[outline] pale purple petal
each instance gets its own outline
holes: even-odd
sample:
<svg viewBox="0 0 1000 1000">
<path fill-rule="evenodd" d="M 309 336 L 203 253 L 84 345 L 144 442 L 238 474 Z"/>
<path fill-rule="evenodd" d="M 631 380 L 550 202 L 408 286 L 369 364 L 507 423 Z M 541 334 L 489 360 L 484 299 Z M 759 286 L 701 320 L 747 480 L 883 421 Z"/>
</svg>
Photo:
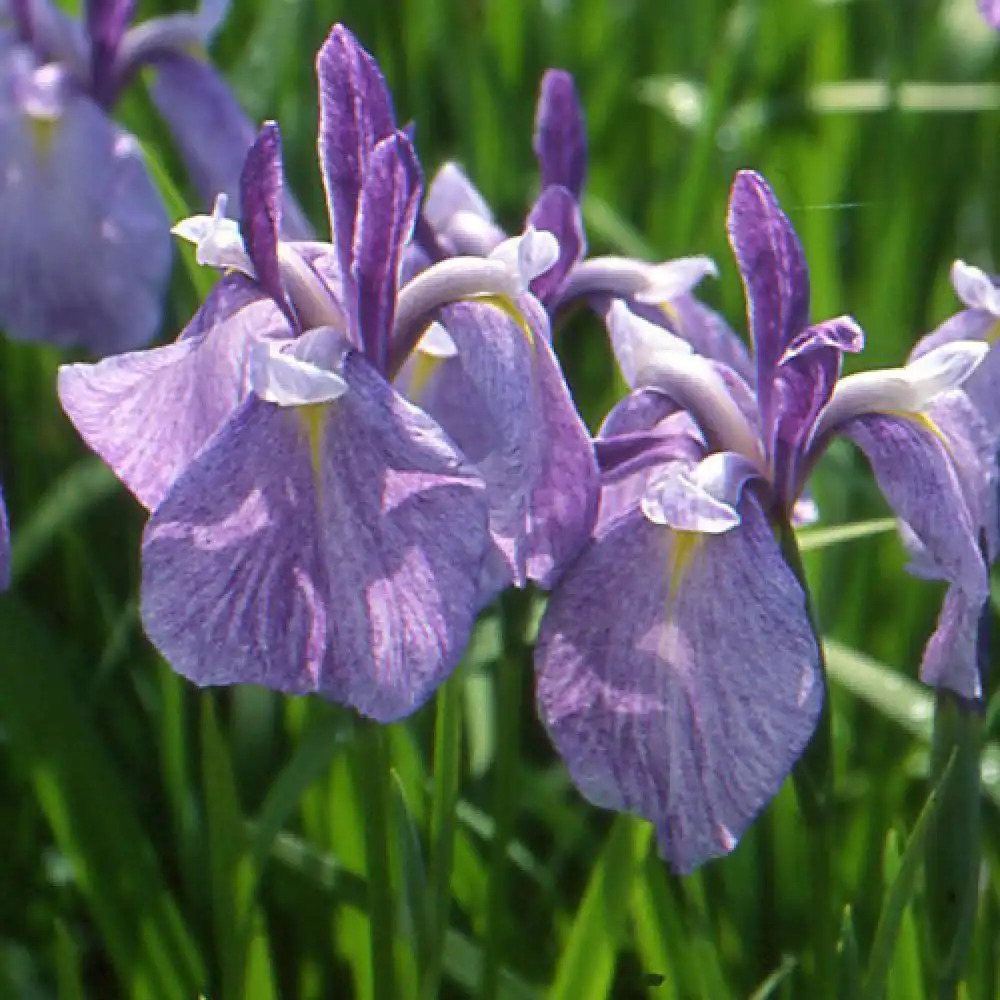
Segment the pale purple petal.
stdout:
<svg viewBox="0 0 1000 1000">
<path fill-rule="evenodd" d="M 0 69 L 0 295 L 0 325 L 15 337 L 66 346 L 77 345 L 99 355 L 141 346 L 151 340 L 158 327 L 171 258 L 169 223 L 136 141 L 107 118 L 94 102 L 72 91 L 53 66 L 35 69 L 17 56 Z"/>
<path fill-rule="evenodd" d="M 585 122 L 571 74 L 561 70 L 548 69 L 542 79 L 536 113 L 535 132 L 533 146 L 541 171 L 542 190 L 554 184 L 566 188 L 575 200 L 580 198 L 585 178 L 587 163 L 587 146 Z"/>
<path fill-rule="evenodd" d="M 165 347 L 114 356 L 96 364 L 71 364 L 59 369 L 58 388 L 61 404 L 85 442 L 102 458 L 143 505 L 154 510 L 167 489 L 248 393 L 249 339 L 290 334 L 287 323 L 273 303 L 258 294 L 255 300 L 214 325 Z"/>
<path fill-rule="evenodd" d="M 525 224 L 538 230 L 546 230 L 555 236 L 559 245 L 559 257 L 554 265 L 531 282 L 531 291 L 538 299 L 547 304 L 558 294 L 558 290 L 572 267 L 582 259 L 586 248 L 581 211 L 577 202 L 565 187 L 551 186 L 544 190 L 534 205 Z"/>
<path fill-rule="evenodd" d="M 678 406 L 668 395 L 656 389 L 642 388 L 631 392 L 617 403 L 606 416 L 599 430 L 599 437 L 606 438 L 642 431 L 650 430 L 671 414 L 678 412 Z"/>
<path fill-rule="evenodd" d="M 757 364 L 757 388 L 765 440 L 770 438 L 775 412 L 772 383 L 775 369 L 792 342 L 808 326 L 810 293 L 808 271 L 802 247 L 792 226 L 765 180 L 753 171 L 740 171 L 732 186 L 727 223 L 729 237 L 745 287 L 749 326 Z"/>
<path fill-rule="evenodd" d="M 496 224 L 488 204 L 457 163 L 444 163 L 435 175 L 428 188 L 420 219 L 427 227 L 418 224 L 418 238 L 429 243 L 428 235 L 433 236 L 434 246 L 425 246 L 427 250 L 443 249 L 451 255 L 487 256 L 508 237 Z M 431 253 L 436 259 L 440 259 L 440 254 Z"/>
<path fill-rule="evenodd" d="M 372 56 L 363 49 L 348 29 L 339 24 L 334 27 L 318 53 L 316 64 L 319 86 L 320 117 L 319 132 L 319 156 L 334 244 L 337 248 L 339 265 L 345 284 L 344 299 L 352 298 L 352 292 L 346 286 L 350 280 L 358 204 L 369 158 L 378 142 L 392 134 L 395 128 L 391 99 L 384 80 Z"/>
<path fill-rule="evenodd" d="M 982 604 L 988 597 L 988 572 L 980 545 L 981 526 L 974 520 L 979 512 L 970 511 L 963 482 L 957 471 L 950 445 L 924 416 L 909 417 L 872 414 L 852 420 L 838 430 L 859 445 L 871 465 L 879 486 L 896 515 L 904 522 L 921 546 L 916 567 L 921 575 L 947 581 L 961 592 L 960 605 L 967 608 Z M 935 671 L 942 684 L 969 698 L 970 680 L 976 668 L 974 659 L 952 674 Z M 958 618 L 971 628 L 972 615 L 964 614 Z M 974 641 L 967 635 L 963 640 L 952 633 L 949 642 Z M 955 620 L 949 617 L 946 622 L 951 629 Z"/>
<path fill-rule="evenodd" d="M 144 541 L 142 607 L 145 629 L 176 670 L 200 684 L 257 683 L 291 693 L 316 692 L 384 722 L 407 716 L 428 698 L 459 661 L 475 617 L 478 574 L 487 539 L 482 489 L 438 426 L 396 394 L 357 354 L 350 354 L 342 372 L 350 387 L 343 397 L 306 416 L 301 410 L 275 407 L 251 397 L 174 485 L 148 524 Z"/>
<path fill-rule="evenodd" d="M 359 340 L 370 363 L 382 373 L 386 371 L 394 318 L 402 251 L 411 235 L 421 191 L 421 177 L 419 165 L 411 145 L 403 134 L 398 133 L 379 142 L 368 160 L 358 208 L 352 271 L 357 292 L 356 320 Z"/>
<path fill-rule="evenodd" d="M 937 688 L 946 688 L 970 700 L 981 700 L 983 691 L 983 674 L 987 658 L 987 646 L 983 632 L 984 625 L 988 623 L 989 603 L 955 585 L 947 591 L 935 629 L 925 649 L 920 670 L 920 678 L 924 683 Z"/>
<path fill-rule="evenodd" d="M 596 460 L 588 431 L 577 411 L 557 360 L 548 341 L 540 336 L 534 339 L 534 432 L 539 453 L 539 474 L 533 484 L 529 514 L 527 573 L 529 578 L 544 588 L 550 588 L 586 542 L 596 521 L 599 489 Z"/>
<path fill-rule="evenodd" d="M 754 500 L 746 497 L 740 508 L 742 526 L 717 536 L 682 536 L 635 513 L 619 518 L 569 569 L 554 592 L 542 622 L 535 656 L 540 714 L 578 787 L 595 805 L 641 815 L 655 824 L 661 854 L 681 873 L 731 850 L 752 820 L 776 792 L 812 735 L 823 694 L 817 644 L 810 627 L 802 588 L 782 558 L 765 517 Z"/>
<path fill-rule="evenodd" d="M 226 84 L 213 68 L 200 60 L 182 53 L 173 53 L 156 59 L 149 93 L 158 111 L 168 125 L 189 176 L 206 207 L 211 206 L 217 194 L 225 193 L 229 199 L 230 210 L 240 211 L 240 178 L 246 156 L 254 140 L 255 130 Z M 284 196 L 281 231 L 286 239 L 310 239 L 313 229 L 292 196 L 287 191 Z"/>
</svg>

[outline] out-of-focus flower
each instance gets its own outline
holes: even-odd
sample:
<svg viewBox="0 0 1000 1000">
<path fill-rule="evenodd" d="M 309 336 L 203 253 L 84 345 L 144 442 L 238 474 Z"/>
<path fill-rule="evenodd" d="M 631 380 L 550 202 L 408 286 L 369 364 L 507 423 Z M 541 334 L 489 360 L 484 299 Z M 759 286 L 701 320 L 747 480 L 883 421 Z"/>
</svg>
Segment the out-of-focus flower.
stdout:
<svg viewBox="0 0 1000 1000">
<path fill-rule="evenodd" d="M 82 25 L 69 18 L 47 0 L 7 0 L 0 9 L 0 209 L 0 326 L 16 337 L 82 347 L 101 355 L 146 344 L 157 331 L 171 257 L 169 222 L 136 140 L 109 117 L 120 95 L 141 68 L 154 67 L 153 99 L 167 120 L 197 188 L 209 202 L 219 190 L 236 194 L 240 168 L 255 131 L 220 78 L 203 59 L 204 47 L 225 14 L 226 2 L 207 0 L 197 13 L 158 18 L 131 26 L 134 0 L 88 0 Z M 293 205 L 290 229 L 302 235 L 309 230 Z"/>
<path fill-rule="evenodd" d="M 8 517 L 1 487 L 0 490 L 0 591 L 8 585 L 10 577 L 10 538 Z"/>
<path fill-rule="evenodd" d="M 277 126 L 265 125 L 249 155 L 241 179 L 242 211 L 239 224 L 217 212 L 184 221 L 175 231 L 196 243 L 199 261 L 229 271 L 179 340 L 165 347 L 61 369 L 61 402 L 83 436 L 151 511 L 143 543 L 142 613 L 147 632 L 176 670 L 202 684 L 253 682 L 291 692 L 315 691 L 385 722 L 419 707 L 457 663 L 478 610 L 500 585 L 523 581 L 524 566 L 543 533 L 573 557 L 589 534 L 596 498 L 585 497 L 591 516 L 552 525 L 536 517 L 536 499 L 554 480 L 536 440 L 570 432 L 594 464 L 589 441 L 562 383 L 536 380 L 537 345 L 546 344 L 545 315 L 527 286 L 554 261 L 553 238 L 530 231 L 488 258 L 451 258 L 400 284 L 401 258 L 410 238 L 421 191 L 420 169 L 408 137 L 395 124 L 390 97 L 377 66 L 346 29 L 337 26 L 319 53 L 320 158 L 333 236 L 332 245 L 281 240 L 282 177 Z M 447 325 L 449 342 L 461 358 L 467 419 L 482 421 L 479 453 L 469 456 L 431 415 L 406 400 L 391 383 L 433 321 Z"/>
<path fill-rule="evenodd" d="M 861 350 L 863 333 L 849 316 L 809 326 L 809 276 L 799 240 L 763 177 L 744 171 L 735 179 L 729 207 L 728 232 L 744 282 L 754 354 L 754 389 L 724 360 L 693 351 L 691 345 L 631 313 L 623 302 L 611 307 L 611 330 L 619 363 L 634 392 L 609 415 L 597 445 L 606 481 L 597 536 L 557 585 L 543 620 L 536 652 L 540 712 L 576 783 L 598 805 L 641 814 L 655 823 L 662 854 L 681 872 L 732 849 L 752 819 L 777 789 L 811 737 L 824 695 L 818 648 L 801 583 L 786 563 L 773 531 L 784 533 L 810 470 L 834 434 L 845 435 L 862 448 L 890 505 L 924 546 L 928 561 L 963 599 L 982 601 L 988 580 L 963 484 L 982 474 L 966 433 L 935 422 L 944 407 L 970 407 L 960 387 L 984 358 L 983 344 L 958 339 L 896 369 L 840 377 L 842 354 Z M 975 670 L 939 676 L 932 639 L 922 671 L 964 692 L 979 685 Z"/>
<path fill-rule="evenodd" d="M 1000 30 L 1000 0 L 978 0 L 978 9 L 985 20 L 995 29 Z"/>
<path fill-rule="evenodd" d="M 580 203 L 588 163 L 585 123 L 572 77 L 564 71 L 550 68 L 542 78 L 536 113 L 533 147 L 540 167 L 541 191 L 527 216 L 526 226 L 552 233 L 558 241 L 559 256 L 555 264 L 532 282 L 532 290 L 552 315 L 581 300 L 599 304 L 618 298 L 655 308 L 682 299 L 704 276 L 717 273 L 712 260 L 701 255 L 655 264 L 636 259 L 614 256 L 586 258 L 586 243 Z M 459 166 L 451 162 L 442 167 L 430 185 L 423 213 L 424 227 L 417 232 L 417 243 L 423 235 L 427 254 L 488 254 L 506 238 L 504 233 L 496 224 L 488 204 Z"/>
</svg>

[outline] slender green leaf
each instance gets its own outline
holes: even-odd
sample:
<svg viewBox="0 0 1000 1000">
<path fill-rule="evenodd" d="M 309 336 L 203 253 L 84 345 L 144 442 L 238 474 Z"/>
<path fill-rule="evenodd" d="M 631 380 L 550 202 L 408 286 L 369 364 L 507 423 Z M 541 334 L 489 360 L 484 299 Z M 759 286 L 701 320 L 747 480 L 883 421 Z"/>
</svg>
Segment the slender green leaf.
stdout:
<svg viewBox="0 0 1000 1000">
<path fill-rule="evenodd" d="M 813 551 L 859 539 L 867 538 L 894 531 L 897 523 L 894 518 L 880 518 L 871 520 L 822 528 L 812 528 L 798 532 L 797 542 L 800 552 Z"/>
</svg>

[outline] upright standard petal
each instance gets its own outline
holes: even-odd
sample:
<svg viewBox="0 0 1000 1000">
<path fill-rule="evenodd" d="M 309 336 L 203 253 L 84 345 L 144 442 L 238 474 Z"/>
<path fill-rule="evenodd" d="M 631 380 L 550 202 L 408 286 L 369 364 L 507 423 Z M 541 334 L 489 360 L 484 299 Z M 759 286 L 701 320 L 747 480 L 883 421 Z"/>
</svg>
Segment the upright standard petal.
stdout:
<svg viewBox="0 0 1000 1000">
<path fill-rule="evenodd" d="M 537 107 L 533 147 L 540 166 L 543 190 L 552 185 L 558 185 L 568 190 L 576 201 L 580 198 L 585 178 L 587 163 L 587 147 L 585 123 L 572 76 L 563 70 L 550 69 L 543 75 Z"/>
<path fill-rule="evenodd" d="M 284 336 L 291 331 L 273 302 L 257 294 L 251 302 L 195 333 L 164 347 L 110 357 L 97 364 L 71 364 L 59 370 L 58 389 L 61 405 L 82 437 L 147 509 L 154 510 L 173 481 L 232 413 L 247 394 L 251 339 Z M 215 314 L 211 297 L 202 310 Z"/>
<path fill-rule="evenodd" d="M 135 0 L 87 0 L 85 8 L 85 21 L 91 49 L 91 74 L 92 96 L 104 107 L 110 107 L 116 95 L 118 82 L 115 70 L 115 62 L 118 50 L 135 10 Z"/>
<path fill-rule="evenodd" d="M 409 140 L 400 132 L 380 141 L 369 158 L 359 201 L 352 270 L 357 296 L 356 307 L 346 304 L 357 324 L 357 337 L 369 362 L 384 374 L 387 370 L 394 319 L 402 252 L 411 235 L 421 192 L 421 176 L 418 161 Z"/>
<path fill-rule="evenodd" d="M 316 692 L 384 722 L 400 718 L 420 707 L 458 662 L 475 618 L 478 573 L 487 542 L 485 505 L 481 485 L 437 425 L 398 396 L 358 354 L 350 353 L 341 372 L 349 386 L 342 398 L 312 409 L 282 408 L 250 397 L 169 491 L 147 526 L 143 549 L 142 613 L 147 632 L 176 670 L 200 684 L 257 683 L 291 693 Z"/>
<path fill-rule="evenodd" d="M 278 245 L 282 212 L 283 179 L 280 130 L 275 122 L 265 122 L 249 150 L 240 177 L 240 200 L 241 204 L 240 231 L 245 248 L 254 267 L 255 277 L 262 290 L 274 300 L 294 324 L 294 314 L 283 283 L 278 254 Z"/>
<path fill-rule="evenodd" d="M 497 226 L 488 204 L 460 167 L 454 163 L 445 163 L 433 178 L 428 188 L 422 211 L 423 218 L 429 225 L 436 239 L 452 254 L 476 256 L 487 256 L 506 239 L 506 234 Z"/>
<path fill-rule="evenodd" d="M 18 58 L 8 62 L 0 80 L 0 300 L 0 325 L 15 337 L 83 347 L 98 355 L 139 347 L 151 340 L 159 325 L 163 294 L 169 273 L 171 253 L 169 223 L 134 138 L 116 127 L 92 101 L 74 91 L 55 65 L 36 69 Z"/>
<path fill-rule="evenodd" d="M 350 283 L 358 204 L 370 156 L 378 142 L 392 134 L 396 130 L 390 94 L 378 66 L 349 30 L 339 24 L 334 27 L 318 53 L 316 64 L 319 86 L 320 119 L 319 128 L 319 156 L 333 238 L 344 283 L 343 298 L 352 298 Z"/>
<path fill-rule="evenodd" d="M 767 183 L 760 175 L 750 171 L 741 171 L 736 177 L 731 192 L 727 222 L 729 237 L 745 287 L 749 326 L 757 363 L 757 389 L 760 405 L 762 432 L 765 441 L 770 440 L 775 414 L 773 380 L 775 369 L 792 342 L 808 325 L 810 291 L 807 265 L 798 237 Z"/>
<path fill-rule="evenodd" d="M 740 504 L 741 527 L 711 537 L 675 532 L 634 512 L 617 519 L 574 563 L 555 590 L 543 619 L 535 655 L 540 713 L 576 784 L 588 799 L 602 807 L 638 814 L 654 823 L 661 853 L 680 873 L 732 850 L 750 822 L 776 791 L 811 737 L 823 696 L 817 644 L 807 618 L 803 590 L 781 556 L 763 513 L 751 497 Z"/>
</svg>

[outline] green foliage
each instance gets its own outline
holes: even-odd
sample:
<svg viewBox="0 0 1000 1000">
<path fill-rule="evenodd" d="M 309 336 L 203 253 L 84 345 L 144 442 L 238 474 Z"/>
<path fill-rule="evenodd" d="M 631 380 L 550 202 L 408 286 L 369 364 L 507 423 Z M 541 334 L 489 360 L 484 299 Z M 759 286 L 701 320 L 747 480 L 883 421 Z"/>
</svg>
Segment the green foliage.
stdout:
<svg viewBox="0 0 1000 1000">
<path fill-rule="evenodd" d="M 335 706 L 261 692 L 199 691 L 171 673 L 143 639 L 136 605 L 140 510 L 76 439 L 54 397 L 56 351 L 0 340 L 0 471 L 14 529 L 14 588 L 0 603 L 0 997 L 162 1000 L 289 1000 L 293 997 L 722 1000 L 729 998 L 991 998 L 1000 994 L 1000 756 L 997 694 L 981 720 L 980 803 L 974 803 L 975 761 L 931 758 L 935 700 L 913 677 L 937 611 L 941 588 L 904 576 L 902 550 L 856 453 L 832 449 L 813 480 L 823 520 L 798 538 L 831 674 L 833 801 L 822 824 L 805 823 L 787 787 L 730 856 L 682 880 L 664 868 L 648 825 L 591 808 L 574 790 L 534 716 L 527 637 L 540 608 L 517 599 L 485 615 L 460 671 L 432 705 L 408 722 L 377 733 Z M 533 103 L 541 71 L 554 64 L 574 72 L 588 117 L 591 160 L 584 210 L 593 249 L 659 258 L 709 252 L 722 271 L 705 296 L 743 330 L 743 298 L 723 229 L 732 172 L 752 166 L 767 175 L 802 236 L 810 262 L 816 317 L 852 312 L 868 332 L 865 365 L 898 365 L 917 338 L 956 308 L 947 271 L 956 256 L 990 268 L 1000 252 L 1000 40 L 977 20 L 973 0 L 823 2 L 819 0 L 581 1 L 387 0 L 377 3 L 236 0 L 212 53 L 253 116 L 281 122 L 289 179 L 322 234 L 328 228 L 314 153 L 316 116 L 311 58 L 333 21 L 343 18 L 386 68 L 400 119 L 416 121 L 416 140 L 428 177 L 444 159 L 461 160 L 508 227 L 518 228 L 538 182 L 531 149 Z M 581 315 L 556 340 L 585 418 L 597 422 L 618 390 L 598 327 Z M 964 815 L 978 818 L 983 862 L 961 886 L 974 925 L 941 957 L 949 877 L 967 874 L 944 819 L 961 765 Z M 142 142 L 172 216 L 207 209 L 177 177 L 177 151 L 139 90 L 120 113 Z M 212 280 L 182 248 L 161 336 L 174 337 Z"/>
</svg>

